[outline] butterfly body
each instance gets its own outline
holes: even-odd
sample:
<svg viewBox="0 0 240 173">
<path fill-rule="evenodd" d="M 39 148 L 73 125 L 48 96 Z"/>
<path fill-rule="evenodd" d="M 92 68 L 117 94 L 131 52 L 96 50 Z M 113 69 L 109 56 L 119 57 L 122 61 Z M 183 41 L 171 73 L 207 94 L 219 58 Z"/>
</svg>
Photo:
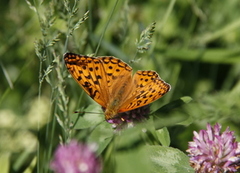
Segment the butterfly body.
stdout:
<svg viewBox="0 0 240 173">
<path fill-rule="evenodd" d="M 125 99 L 129 93 L 125 92 L 127 91 L 131 92 L 131 89 L 129 88 L 127 88 L 127 83 L 128 85 L 129 80 L 124 80 L 126 81 L 122 81 L 122 84 L 119 84 L 120 89 L 113 93 L 113 95 L 110 99 L 108 105 L 107 103 L 106 109 L 104 113 L 107 120 L 110 119 L 114 118 L 115 115 L 121 112 L 120 110 L 121 106 L 124 103 L 121 101 L 125 100 Z"/>
<path fill-rule="evenodd" d="M 163 81 L 156 72 L 152 71 L 137 71 L 132 77 L 132 68 L 127 64 L 119 59 L 111 56 L 107 57 L 92 57 L 71 53 L 67 53 L 63 56 L 68 70 L 80 86 L 84 89 L 87 94 L 99 104 L 103 107 L 106 120 L 112 119 L 116 117 L 118 113 L 124 112 L 138 108 L 148 104 L 156 100 L 161 97 L 170 90 L 170 85 Z"/>
</svg>

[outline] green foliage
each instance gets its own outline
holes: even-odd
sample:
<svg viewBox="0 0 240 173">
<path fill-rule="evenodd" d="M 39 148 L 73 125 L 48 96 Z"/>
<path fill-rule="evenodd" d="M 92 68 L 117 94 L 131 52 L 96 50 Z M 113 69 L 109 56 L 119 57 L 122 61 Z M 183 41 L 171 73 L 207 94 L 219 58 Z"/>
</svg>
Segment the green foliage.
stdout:
<svg viewBox="0 0 240 173">
<path fill-rule="evenodd" d="M 194 172 L 190 166 L 188 162 L 188 160 L 189 158 L 182 152 L 174 148 L 161 146 L 146 146 L 145 149 L 147 151 L 145 151 L 147 155 L 146 155 L 154 166 L 152 168 L 152 172 L 160 172 L 164 173 L 175 172 Z"/>
<path fill-rule="evenodd" d="M 77 0 L 51 1 L 31 0 L 21 1 L 14 0 L 10 2 L 4 1 L 0 2 L 2 20 L 0 30 L 0 64 L 2 80 L 0 87 L 0 166 L 4 172 L 50 172 L 49 163 L 57 144 L 67 142 L 74 138 L 85 143 L 98 143 L 97 155 L 102 158 L 103 166 L 103 172 L 192 172 L 188 162 L 188 158 L 184 153 L 187 148 L 188 141 L 192 140 L 192 132 L 206 127 L 206 123 L 221 123 L 224 129 L 228 126 L 235 132 L 236 138 L 240 141 L 240 132 L 239 128 L 240 118 L 240 84 L 239 80 L 240 68 L 240 39 L 239 2 L 235 0 L 227 1 L 223 3 L 216 1 L 161 1 L 157 0 L 143 1 L 96 1 Z M 171 91 L 162 98 L 152 104 L 150 118 L 145 122 L 131 128 L 119 131 L 113 129 L 111 125 L 105 121 L 101 108 L 90 99 L 69 75 L 63 62 L 63 54 L 68 51 L 81 54 L 110 55 L 131 63 L 134 70 L 153 70 L 158 72 L 162 78 L 172 86 Z M 77 109 L 81 113 L 74 113 Z"/>
</svg>

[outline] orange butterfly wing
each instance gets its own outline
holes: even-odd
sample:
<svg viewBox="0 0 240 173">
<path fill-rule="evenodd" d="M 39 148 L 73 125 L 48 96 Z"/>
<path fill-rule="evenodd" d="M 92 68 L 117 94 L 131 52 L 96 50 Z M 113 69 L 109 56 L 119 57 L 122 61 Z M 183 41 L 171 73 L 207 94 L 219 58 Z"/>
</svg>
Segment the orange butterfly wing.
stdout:
<svg viewBox="0 0 240 173">
<path fill-rule="evenodd" d="M 124 112 L 138 108 L 151 103 L 161 97 L 170 90 L 170 85 L 163 81 L 156 72 L 152 71 L 137 71 L 132 78 L 132 69 L 129 65 L 122 61 L 114 57 L 109 56 L 107 57 L 98 57 L 98 58 L 75 54 L 73 53 L 65 53 L 64 58 L 67 68 L 73 77 L 77 82 L 85 91 L 85 92 L 105 109 L 105 118 L 110 119 L 115 118 L 117 113 Z"/>
<path fill-rule="evenodd" d="M 158 74 L 154 71 L 137 71 L 134 75 L 132 81 L 132 91 L 130 95 L 121 107 L 120 106 L 119 112 L 123 112 L 135 109 L 149 104 L 160 98 L 165 94 L 171 89 L 171 86 L 160 78 Z"/>
<path fill-rule="evenodd" d="M 120 80 L 126 76 L 131 76 L 132 68 L 125 63 L 120 60 L 113 57 L 100 57 L 96 58 L 72 53 L 67 53 L 63 56 L 68 70 L 79 85 L 84 89 L 87 94 L 99 104 L 103 107 L 106 108 L 109 102 L 114 96 L 115 89 L 119 86 L 118 80 Z"/>
</svg>

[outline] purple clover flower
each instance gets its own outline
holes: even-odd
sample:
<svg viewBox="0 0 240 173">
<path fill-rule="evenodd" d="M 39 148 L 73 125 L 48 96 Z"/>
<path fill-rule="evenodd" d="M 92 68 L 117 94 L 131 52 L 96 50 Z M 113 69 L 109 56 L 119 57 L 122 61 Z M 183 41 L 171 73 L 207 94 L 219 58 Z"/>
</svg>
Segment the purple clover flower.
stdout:
<svg viewBox="0 0 240 173">
<path fill-rule="evenodd" d="M 229 130 L 229 126 L 223 133 L 220 132 L 221 128 L 221 125 L 217 123 L 214 127 L 211 127 L 210 124 L 207 124 L 207 130 L 202 130 L 198 133 L 194 131 L 193 141 L 189 143 L 189 149 L 186 151 L 189 152 L 191 166 L 194 168 L 196 173 L 222 173 L 226 172 L 231 173 L 235 172 L 239 169 L 240 155 L 240 143 L 235 141 L 234 132 Z"/>
<path fill-rule="evenodd" d="M 80 144 L 76 141 L 74 140 L 69 143 L 70 144 L 64 145 L 59 145 L 54 154 L 54 159 L 51 161 L 50 166 L 52 170 L 56 173 L 98 173 L 101 171 L 101 167 L 100 160 L 98 159 L 90 146 L 84 144 Z"/>
<path fill-rule="evenodd" d="M 115 130 L 120 130 L 125 128 L 128 127 L 134 126 L 137 123 L 142 122 L 148 119 L 149 117 L 150 110 L 150 106 L 149 105 L 145 105 L 147 106 L 140 107 L 133 110 L 128 111 L 126 112 L 118 113 L 118 115 L 114 118 L 106 121 L 109 123 L 113 124 L 113 128 L 117 129 Z"/>
</svg>

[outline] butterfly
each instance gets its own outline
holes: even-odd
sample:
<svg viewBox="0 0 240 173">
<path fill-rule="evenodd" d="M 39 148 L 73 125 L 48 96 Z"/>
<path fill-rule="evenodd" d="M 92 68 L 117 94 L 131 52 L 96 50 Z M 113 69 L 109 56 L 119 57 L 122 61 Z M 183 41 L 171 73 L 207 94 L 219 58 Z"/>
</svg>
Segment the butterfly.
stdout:
<svg viewBox="0 0 240 173">
<path fill-rule="evenodd" d="M 150 71 L 137 71 L 132 77 L 132 68 L 126 63 L 121 60 L 116 58 L 112 56 L 92 57 L 84 55 L 80 55 L 73 53 L 65 53 L 64 56 L 65 63 L 68 70 L 72 76 L 76 81 L 90 97 L 103 107 L 104 112 L 106 121 L 108 120 L 116 118 L 118 113 L 126 112 L 149 104 L 156 100 L 160 98 L 170 90 L 171 86 L 160 78 L 157 72 L 149 70 Z"/>
</svg>

